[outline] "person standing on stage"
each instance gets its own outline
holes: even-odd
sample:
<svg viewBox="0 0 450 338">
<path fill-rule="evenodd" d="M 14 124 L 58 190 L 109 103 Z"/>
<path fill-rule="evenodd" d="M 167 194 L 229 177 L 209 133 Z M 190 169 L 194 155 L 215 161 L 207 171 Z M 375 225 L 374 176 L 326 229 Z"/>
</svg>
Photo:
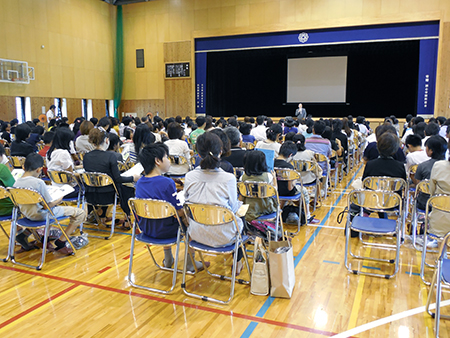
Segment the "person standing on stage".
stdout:
<svg viewBox="0 0 450 338">
<path fill-rule="evenodd" d="M 55 105 L 51 105 L 49 110 L 48 110 L 46 114 L 47 118 L 47 122 L 50 123 L 50 120 L 56 118 L 56 116 L 55 111 L 56 107 Z"/>
<path fill-rule="evenodd" d="M 298 108 L 296 110 L 295 115 L 299 120 L 301 119 L 305 119 L 307 115 L 306 110 L 306 109 L 302 107 L 302 103 L 299 103 Z"/>
</svg>

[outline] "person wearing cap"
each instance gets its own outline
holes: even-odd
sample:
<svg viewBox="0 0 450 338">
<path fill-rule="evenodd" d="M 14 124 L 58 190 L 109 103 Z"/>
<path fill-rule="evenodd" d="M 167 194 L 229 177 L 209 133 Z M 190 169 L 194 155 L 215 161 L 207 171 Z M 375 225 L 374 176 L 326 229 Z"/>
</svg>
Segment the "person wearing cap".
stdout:
<svg viewBox="0 0 450 338">
<path fill-rule="evenodd" d="M 294 121 L 293 117 L 289 116 L 285 118 L 283 134 L 285 135 L 290 132 L 294 132 L 296 134 L 298 133 L 298 129 L 295 125 L 295 121 Z"/>
<path fill-rule="evenodd" d="M 307 115 L 306 110 L 306 109 L 302 107 L 302 103 L 299 103 L 298 108 L 296 110 L 295 115 L 299 120 L 304 119 L 305 119 Z"/>
</svg>

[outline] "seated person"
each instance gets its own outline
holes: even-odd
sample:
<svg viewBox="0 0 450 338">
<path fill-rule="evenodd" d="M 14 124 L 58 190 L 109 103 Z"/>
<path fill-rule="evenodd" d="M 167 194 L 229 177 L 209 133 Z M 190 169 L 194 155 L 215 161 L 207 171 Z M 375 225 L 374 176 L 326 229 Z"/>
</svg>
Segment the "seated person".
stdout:
<svg viewBox="0 0 450 338">
<path fill-rule="evenodd" d="M 55 134 L 54 132 L 46 132 L 43 137 L 44 147 L 37 153 L 43 157 L 45 157 L 46 156 L 48 151 L 52 144 L 53 139 Z"/>
<path fill-rule="evenodd" d="M 116 156 L 113 153 L 103 150 L 108 148 L 109 144 L 109 139 L 104 132 L 100 131 L 97 127 L 89 132 L 89 140 L 96 148 L 84 156 L 83 165 L 86 172 L 97 172 L 106 174 L 111 177 L 118 191 L 121 208 L 128 217 L 131 213 L 128 205 L 128 199 L 134 196 L 134 189 L 123 185 L 122 183 L 135 182 L 140 178 L 140 175 L 130 176 L 121 176 L 118 168 Z M 88 205 L 89 214 L 93 209 L 93 205 L 99 205 L 114 204 L 115 188 L 111 185 L 99 188 L 86 186 L 86 191 L 85 193 L 86 201 L 92 205 Z M 101 207 L 101 211 L 97 212 L 103 224 L 106 220 L 106 215 L 107 207 Z M 130 230 L 131 226 L 127 221 L 122 220 L 118 222 L 124 224 L 120 228 L 124 230 Z M 91 215 L 89 220 L 94 219 Z"/>
<path fill-rule="evenodd" d="M 238 167 L 243 168 L 244 166 L 244 157 L 246 153 L 246 150 L 241 148 L 240 145 L 241 137 L 240 133 L 238 129 L 234 127 L 228 127 L 224 129 L 224 133 L 227 135 L 230 140 L 231 146 L 231 154 L 228 156 L 223 156 L 223 159 L 231 163 L 234 168 Z"/>
<path fill-rule="evenodd" d="M 29 137 L 26 141 L 28 143 L 33 146 L 33 151 L 36 152 L 38 151 L 38 148 L 36 144 L 41 141 L 41 138 L 44 133 L 44 128 L 41 126 L 35 126 L 31 131 L 31 133 Z"/>
<path fill-rule="evenodd" d="M 276 186 L 276 180 L 274 180 L 274 175 L 268 172 L 265 154 L 257 150 L 246 152 L 244 159 L 244 166 L 245 172 L 242 177 L 243 182 L 249 181 L 270 183 Z M 276 202 L 274 198 L 264 198 L 260 199 L 256 198 L 241 197 L 240 198 L 244 204 L 249 204 L 248 210 L 245 216 L 245 219 L 248 223 L 263 215 L 270 214 L 277 211 Z"/>
<path fill-rule="evenodd" d="M 155 143 L 144 147 L 138 157 L 140 162 L 144 168 L 145 176 L 140 178 L 136 184 L 136 198 L 164 200 L 171 203 L 175 208 L 182 222 L 184 227 L 187 223 L 182 205 L 178 198 L 175 184 L 172 179 L 161 175 L 168 171 L 170 167 L 170 162 L 168 158 L 168 148 L 165 144 Z M 155 238 L 163 239 L 176 237 L 179 225 L 175 217 L 171 217 L 160 220 L 142 219 L 139 222 L 139 229 L 146 235 Z M 170 245 L 164 248 L 164 257 L 163 265 L 169 268 L 173 266 L 174 260 Z M 189 255 L 188 257 L 187 269 L 191 271 L 195 270 Z M 201 262 L 195 262 L 197 269 L 203 268 Z M 185 226 L 182 231 L 187 231 Z"/>
<path fill-rule="evenodd" d="M 94 124 L 92 122 L 85 120 L 80 125 L 79 131 L 81 135 L 77 137 L 75 143 L 76 151 L 80 153 L 87 153 L 90 151 L 94 149 L 94 147 L 89 141 L 89 132 L 94 128 Z"/>
<path fill-rule="evenodd" d="M 18 156 L 25 157 L 29 154 L 34 152 L 33 146 L 26 142 L 31 132 L 31 128 L 26 123 L 22 123 L 16 127 L 15 132 L 15 140 L 11 144 L 10 148 L 10 152 L 11 156 Z"/>
<path fill-rule="evenodd" d="M 239 130 L 242 135 L 242 142 L 251 143 L 255 143 L 256 140 L 254 136 L 252 135 L 250 135 L 252 129 L 252 125 L 247 123 L 244 123 L 240 125 Z"/>
<path fill-rule="evenodd" d="M 418 135 L 412 134 L 406 138 L 405 145 L 407 148 L 409 153 L 406 156 L 406 160 L 405 169 L 407 173 L 408 173 L 411 166 L 427 161 L 429 158 L 426 152 L 422 147 L 422 139 Z"/>
<path fill-rule="evenodd" d="M 69 225 L 64 230 L 67 235 L 72 234 L 76 229 L 85 219 L 85 214 L 84 210 L 75 207 L 65 206 L 57 206 L 62 200 L 62 198 L 51 202 L 52 199 L 43 180 L 39 178 L 41 174 L 44 162 L 42 157 L 39 154 L 31 153 L 26 158 L 24 165 L 25 174 L 15 182 L 14 187 L 21 188 L 31 188 L 37 191 L 41 194 L 56 217 L 69 216 L 70 218 Z M 46 219 L 47 210 L 45 210 L 41 204 L 24 204 L 19 206 L 22 214 L 27 218 L 34 221 L 41 221 Z M 71 255 L 73 252 L 72 248 L 65 242 L 65 238 L 62 234 L 54 243 L 56 246 L 56 251 L 64 255 Z"/>
<path fill-rule="evenodd" d="M 234 175 L 225 171 L 220 168 L 220 158 L 222 151 L 222 141 L 218 136 L 211 132 L 206 132 L 196 138 L 196 149 L 201 158 L 200 166 L 186 174 L 184 188 L 186 202 L 214 204 L 229 208 L 232 212 L 236 213 L 242 203 L 238 201 L 238 197 L 236 179 Z M 203 244 L 215 247 L 221 247 L 230 245 L 235 242 L 236 233 L 236 229 L 241 233 L 243 229 L 243 223 L 242 219 L 238 217 L 236 226 L 231 222 L 220 226 L 220 231 L 217 231 L 217 227 L 209 226 L 195 222 L 194 220 L 190 219 L 188 228 L 189 234 L 193 240 Z M 242 259 L 244 254 L 239 247 L 237 258 L 238 262 L 236 274 L 240 273 L 243 267 Z"/>
<path fill-rule="evenodd" d="M 169 155 L 176 156 L 182 156 L 186 159 L 187 163 L 185 164 L 172 164 L 169 169 L 168 172 L 169 175 L 184 175 L 189 171 L 190 167 L 190 150 L 188 144 L 183 139 L 184 135 L 184 131 L 180 124 L 175 122 L 171 122 L 167 128 L 169 139 L 163 143 L 168 147 L 169 151 Z"/>
<path fill-rule="evenodd" d="M 365 162 L 376 159 L 378 158 L 379 154 L 377 146 L 377 142 L 370 142 L 367 146 L 363 154 L 363 158 Z M 382 125 L 379 125 L 375 130 L 376 139 L 378 140 L 381 135 L 387 132 L 391 133 L 397 136 L 397 132 L 395 128 L 390 123 L 386 123 Z M 399 146 L 392 156 L 394 159 L 402 163 L 405 163 L 406 159 L 405 155 L 399 144 Z"/>
<path fill-rule="evenodd" d="M 265 149 L 274 150 L 275 152 L 275 157 L 277 157 L 279 153 L 281 145 L 279 142 L 281 140 L 282 134 L 282 129 L 281 125 L 277 124 L 273 124 L 271 127 L 266 130 L 266 139 L 264 140 L 258 141 L 255 148 L 261 149 Z"/>
<path fill-rule="evenodd" d="M 109 145 L 107 151 L 115 155 L 118 162 L 123 162 L 123 158 L 121 153 L 119 152 L 120 140 L 119 136 L 117 134 L 113 133 L 109 133 L 108 135 L 109 141 Z"/>
<path fill-rule="evenodd" d="M 317 163 L 313 151 L 306 149 L 305 144 L 305 137 L 301 134 L 296 134 L 292 141 L 296 144 L 297 148 L 297 152 L 292 159 L 295 161 L 304 160 L 312 162 Z M 321 178 L 323 172 L 320 166 L 317 165 L 317 173 L 306 171 L 301 172 L 303 184 L 310 184 L 315 182 L 317 178 Z"/>
<path fill-rule="evenodd" d="M 221 168 L 225 171 L 234 174 L 234 169 L 230 162 L 229 162 L 224 158 L 231 155 L 231 144 L 230 140 L 226 134 L 220 129 L 214 129 L 209 132 L 216 134 L 221 140 L 222 147 L 222 151 L 220 159 L 219 166 Z"/>
<path fill-rule="evenodd" d="M 420 181 L 430 179 L 432 169 L 435 163 L 445 159 L 445 154 L 447 150 L 447 144 L 446 140 L 442 137 L 438 135 L 434 135 L 429 138 L 425 143 L 427 156 L 431 158 L 426 161 L 419 164 L 416 172 L 413 179 L 414 184 L 418 184 Z M 422 210 L 425 210 L 427 201 L 430 195 L 420 192 L 417 198 L 417 207 Z"/>
</svg>

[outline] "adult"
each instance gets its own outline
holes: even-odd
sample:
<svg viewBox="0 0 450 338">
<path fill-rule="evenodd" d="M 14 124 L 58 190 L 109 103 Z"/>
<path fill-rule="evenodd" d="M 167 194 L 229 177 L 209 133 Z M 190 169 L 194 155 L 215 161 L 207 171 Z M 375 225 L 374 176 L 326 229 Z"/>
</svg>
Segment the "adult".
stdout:
<svg viewBox="0 0 450 338">
<path fill-rule="evenodd" d="M 307 115 L 305 107 L 304 109 L 301 102 L 300 104 L 299 102 L 298 107 L 295 112 L 295 116 L 299 119 L 305 119 Z"/>
<path fill-rule="evenodd" d="M 46 114 L 47 120 L 48 125 L 52 119 L 56 119 L 56 116 L 55 111 L 56 107 L 55 105 L 51 105 L 49 109 Z"/>
<path fill-rule="evenodd" d="M 379 154 L 377 146 L 377 142 L 370 142 L 364 151 L 363 156 L 364 161 L 369 161 L 378 158 Z M 385 133 L 391 133 L 398 137 L 395 129 L 390 123 L 386 123 L 378 126 L 375 130 L 375 133 L 377 141 L 381 135 Z M 394 159 L 402 163 L 405 163 L 406 157 L 403 151 L 399 145 L 397 151 L 393 155 Z"/>
<path fill-rule="evenodd" d="M 31 132 L 31 128 L 24 122 L 16 127 L 15 134 L 15 140 L 11 144 L 10 148 L 10 152 L 11 156 L 20 156 L 25 157 L 30 153 L 34 152 L 33 146 L 26 142 Z"/>
<path fill-rule="evenodd" d="M 81 135 L 76 139 L 76 151 L 79 152 L 87 153 L 91 151 L 96 148 L 89 141 L 89 133 L 93 128 L 94 130 L 94 124 L 91 122 L 86 120 L 81 123 L 79 130 Z"/>
<path fill-rule="evenodd" d="M 140 123 L 136 128 L 133 137 L 133 144 L 130 143 L 128 150 L 123 149 L 125 153 L 128 152 L 129 157 L 132 162 L 137 162 L 137 157 L 141 149 L 145 146 L 151 144 L 155 142 L 155 137 L 151 132 L 149 127 L 145 124 Z"/>
<path fill-rule="evenodd" d="M 285 135 L 290 132 L 294 132 L 296 134 L 298 133 L 298 129 L 295 125 L 295 122 L 293 118 L 289 116 L 285 119 L 283 134 Z"/>
<path fill-rule="evenodd" d="M 187 163 L 185 164 L 175 164 L 173 162 L 167 172 L 167 173 L 171 175 L 182 175 L 186 174 L 189 170 L 190 166 L 190 150 L 187 143 L 182 139 L 184 135 L 184 131 L 182 127 L 179 123 L 175 122 L 169 123 L 167 129 L 169 138 L 170 139 L 163 143 L 168 147 L 168 151 L 169 155 L 176 156 L 182 156 L 186 159 Z"/>
<path fill-rule="evenodd" d="M 266 131 L 266 127 L 264 125 L 264 116 L 260 115 L 256 118 L 256 122 L 257 126 L 256 127 L 252 129 L 250 134 L 257 140 L 255 141 L 265 141 L 267 137 Z"/>
<path fill-rule="evenodd" d="M 275 157 L 278 157 L 281 146 L 279 142 L 282 136 L 282 129 L 281 125 L 277 124 L 273 124 L 266 132 L 266 139 L 262 141 L 257 142 L 255 149 L 256 148 L 261 149 L 265 149 L 274 150 L 275 153 Z"/>
<path fill-rule="evenodd" d="M 305 148 L 314 152 L 314 153 L 318 153 L 330 158 L 332 154 L 331 142 L 327 139 L 326 139 L 321 136 L 325 130 L 326 126 L 324 121 L 319 120 L 314 122 L 314 126 L 312 127 L 313 135 L 305 140 Z M 319 165 L 322 169 L 324 177 L 327 175 L 327 164 L 323 162 L 319 162 Z"/>
<path fill-rule="evenodd" d="M 244 155 L 246 154 L 246 150 L 241 148 L 239 145 L 241 140 L 241 135 L 238 129 L 234 127 L 228 127 L 224 129 L 224 133 L 228 136 L 231 144 L 231 154 L 228 156 L 223 156 L 222 158 L 230 163 L 234 168 L 239 167 L 244 167 Z"/>
</svg>

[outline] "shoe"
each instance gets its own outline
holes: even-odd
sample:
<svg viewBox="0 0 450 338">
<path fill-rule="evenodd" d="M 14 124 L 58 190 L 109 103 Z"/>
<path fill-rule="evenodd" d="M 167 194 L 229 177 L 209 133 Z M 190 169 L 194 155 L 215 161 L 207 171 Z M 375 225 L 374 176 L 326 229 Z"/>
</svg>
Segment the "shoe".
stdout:
<svg viewBox="0 0 450 338">
<path fill-rule="evenodd" d="M 199 272 L 204 270 L 204 268 L 203 264 L 199 261 L 194 262 L 196 263 L 197 271 Z M 195 271 L 194 267 L 189 268 L 188 266 L 187 270 L 188 272 L 195 273 Z M 209 261 L 205 261 L 205 265 L 207 269 L 208 267 L 209 269 L 210 263 Z"/>
<path fill-rule="evenodd" d="M 296 213 L 292 212 L 290 214 L 289 212 L 287 219 L 286 218 L 286 223 L 298 223 L 299 219 L 299 217 Z"/>
<path fill-rule="evenodd" d="M 315 218 L 311 218 L 308 222 L 308 224 L 316 224 L 320 223 L 320 220 Z"/>
<path fill-rule="evenodd" d="M 89 242 L 87 235 L 88 234 L 84 234 L 80 236 L 73 236 L 69 238 L 76 250 L 78 250 L 86 246 Z"/>
<path fill-rule="evenodd" d="M 437 240 L 430 240 L 429 242 L 428 240 L 427 247 L 428 248 L 438 248 L 438 244 Z"/>
<path fill-rule="evenodd" d="M 86 222 L 89 223 L 96 223 L 96 218 L 93 210 L 87 217 Z"/>
<path fill-rule="evenodd" d="M 236 272 L 236 276 L 239 276 L 244 267 L 244 265 L 242 261 L 243 260 L 241 260 L 237 262 Z"/>
<path fill-rule="evenodd" d="M 74 254 L 73 250 L 67 242 L 66 241 L 66 245 L 63 247 L 59 249 L 57 249 L 54 251 L 62 255 L 67 256 L 72 255 Z"/>
</svg>

